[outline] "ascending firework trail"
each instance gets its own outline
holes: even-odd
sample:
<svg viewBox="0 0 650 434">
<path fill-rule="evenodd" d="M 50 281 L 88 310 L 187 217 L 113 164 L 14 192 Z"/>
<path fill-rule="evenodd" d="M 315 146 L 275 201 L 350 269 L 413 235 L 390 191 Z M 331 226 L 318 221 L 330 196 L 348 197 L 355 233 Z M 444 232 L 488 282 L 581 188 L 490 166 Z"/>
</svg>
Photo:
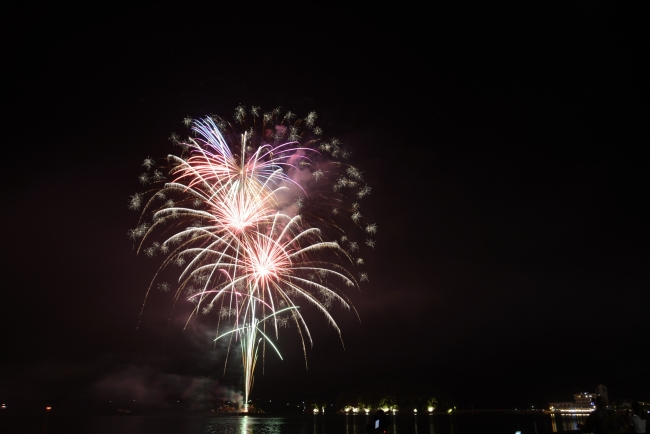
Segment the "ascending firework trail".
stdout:
<svg viewBox="0 0 650 434">
<path fill-rule="evenodd" d="M 195 304 L 187 321 L 197 314 L 217 311 L 216 339 L 227 339 L 228 353 L 233 343 L 240 345 L 244 372 L 244 411 L 247 410 L 259 348 L 268 345 L 280 355 L 276 343 L 279 329 L 294 323 L 301 338 L 306 361 L 305 337 L 311 342 L 310 332 L 299 306 L 300 301 L 310 303 L 326 317 L 340 335 L 340 331 L 330 312 L 333 302 L 354 310 L 343 290 L 369 279 L 364 271 L 353 276 L 349 268 L 363 266 L 362 249 L 374 248 L 377 225 L 364 223 L 359 202 L 372 191 L 364 182 L 362 172 L 346 163 L 349 153 L 337 139 L 321 140 L 321 128 L 315 125 L 315 112 L 300 120 L 290 111 L 282 115 L 280 108 L 262 114 L 257 106 L 247 110 L 238 106 L 232 123 L 212 114 L 201 120 L 184 119 L 192 133 L 185 141 L 174 133 L 170 139 L 181 148 L 180 156 L 169 155 L 163 167 L 157 167 L 155 160 L 147 158 L 143 165 L 147 171 L 138 177 L 143 185 L 151 184 L 155 187 L 146 193 L 137 193 L 130 198 L 129 207 L 142 212 L 138 226 L 128 233 L 137 243 L 137 251 L 151 257 L 161 255 L 164 259 L 145 296 L 145 302 L 155 284 L 161 291 L 169 291 L 173 286 L 160 280 L 171 265 L 180 266 L 174 300 L 186 299 Z M 354 230 L 364 233 L 364 242 L 355 241 Z"/>
</svg>

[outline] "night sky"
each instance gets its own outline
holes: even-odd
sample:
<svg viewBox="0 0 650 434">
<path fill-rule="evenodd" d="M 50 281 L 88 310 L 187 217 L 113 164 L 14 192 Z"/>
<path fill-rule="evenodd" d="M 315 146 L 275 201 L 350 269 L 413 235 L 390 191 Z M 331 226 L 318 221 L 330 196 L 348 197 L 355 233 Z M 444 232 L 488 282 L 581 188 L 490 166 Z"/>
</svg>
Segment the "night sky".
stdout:
<svg viewBox="0 0 650 434">
<path fill-rule="evenodd" d="M 335 312 L 346 348 L 320 314 L 308 316 L 315 346 L 308 350 L 308 371 L 295 329 L 280 336 L 284 362 L 267 353 L 264 376 L 259 365 L 252 398 L 335 397 L 347 387 L 388 380 L 433 385 L 448 392 L 460 408 L 504 408 L 572 399 L 571 394 L 606 384 L 612 400 L 650 400 L 650 363 L 649 338 L 647 191 L 647 78 L 642 72 L 646 34 L 641 11 L 607 2 L 422 9 L 398 2 L 381 6 L 348 7 L 265 4 L 235 8 L 87 6 L 83 9 L 3 6 L 3 173 L 0 402 L 101 399 L 161 389 L 161 396 L 182 395 L 199 383 L 212 382 L 225 390 L 238 380 L 236 360 L 223 377 L 223 352 L 211 349 L 209 316 L 181 331 L 187 312 L 178 308 L 166 328 L 172 297 L 156 291 L 137 326 L 145 292 L 159 262 L 136 255 L 126 232 L 137 225 L 138 213 L 127 209 L 128 196 L 143 189 L 137 180 L 143 159 L 179 152 L 167 139 L 174 132 L 186 134 L 181 119 L 214 113 L 231 118 L 237 105 L 281 106 L 303 116 L 315 109 L 327 137 L 337 136 L 354 152 L 350 160 L 364 171 L 373 191 L 364 208 L 379 227 L 376 250 L 366 259 L 370 282 L 350 294 L 362 321 L 340 309 Z"/>
</svg>

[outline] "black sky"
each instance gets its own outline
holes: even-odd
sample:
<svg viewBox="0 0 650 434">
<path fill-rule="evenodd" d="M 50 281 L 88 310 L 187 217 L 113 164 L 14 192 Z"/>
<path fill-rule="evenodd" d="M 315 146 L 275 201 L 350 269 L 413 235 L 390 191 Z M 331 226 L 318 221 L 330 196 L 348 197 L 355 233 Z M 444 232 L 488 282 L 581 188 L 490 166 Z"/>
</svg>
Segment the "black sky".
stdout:
<svg viewBox="0 0 650 434">
<path fill-rule="evenodd" d="M 172 132 L 184 132 L 181 119 L 215 113 L 229 117 L 238 104 L 285 107 L 302 115 L 317 110 L 326 135 L 339 137 L 354 150 L 353 159 L 374 186 L 370 212 L 380 227 L 376 252 L 369 260 L 370 282 L 352 297 L 362 320 L 338 311 L 346 350 L 322 318 L 313 315 L 314 348 L 308 352 L 309 370 L 305 372 L 300 345 L 290 333 L 283 339 L 284 362 L 267 357 L 265 375 L 257 374 L 254 393 L 260 396 L 334 394 L 350 385 L 385 379 L 431 383 L 449 392 L 461 406 L 496 408 L 571 399 L 570 394 L 604 382 L 615 400 L 650 399 L 649 355 L 637 348 L 647 344 L 649 315 L 646 192 L 647 80 L 642 77 L 644 27 L 641 11 L 607 2 L 576 2 L 543 6 L 521 5 L 426 9 L 397 4 L 381 7 L 292 6 L 119 8 L 115 6 L 76 8 L 3 6 L 3 93 L 4 179 L 0 367 L 0 400 L 95 396 L 99 386 L 132 376 L 176 375 L 185 378 L 214 376 L 225 384 L 237 375 L 221 379 L 220 355 L 211 349 L 203 327 L 181 333 L 181 313 L 166 332 L 163 324 L 171 302 L 160 294 L 148 307 L 136 332 L 143 296 L 155 269 L 154 261 L 136 256 L 126 233 L 138 220 L 127 208 L 127 197 L 140 189 L 137 178 L 144 157 L 162 157 L 175 150 L 167 139 Z"/>
</svg>

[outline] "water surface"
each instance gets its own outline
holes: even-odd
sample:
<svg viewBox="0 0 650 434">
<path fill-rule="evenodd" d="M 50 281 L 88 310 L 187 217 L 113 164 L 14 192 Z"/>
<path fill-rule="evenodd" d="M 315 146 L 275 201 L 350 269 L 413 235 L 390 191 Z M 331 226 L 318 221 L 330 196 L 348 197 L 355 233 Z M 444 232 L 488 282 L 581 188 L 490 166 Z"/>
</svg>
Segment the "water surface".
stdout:
<svg viewBox="0 0 650 434">
<path fill-rule="evenodd" d="M 352 434 L 365 434 L 365 426 L 372 421 L 371 416 L 333 414 L 329 415 L 252 416 L 146 416 L 130 415 L 108 416 L 62 416 L 32 417 L 18 416 L 0 418 L 0 433 L 5 434 L 219 434 L 325 434 L 333 433 Z M 398 415 L 392 418 L 391 434 L 515 434 L 519 431 L 523 434 L 547 434 L 577 430 L 577 423 L 584 421 L 574 416 L 553 416 L 538 414 L 467 413 L 451 415 Z"/>
</svg>

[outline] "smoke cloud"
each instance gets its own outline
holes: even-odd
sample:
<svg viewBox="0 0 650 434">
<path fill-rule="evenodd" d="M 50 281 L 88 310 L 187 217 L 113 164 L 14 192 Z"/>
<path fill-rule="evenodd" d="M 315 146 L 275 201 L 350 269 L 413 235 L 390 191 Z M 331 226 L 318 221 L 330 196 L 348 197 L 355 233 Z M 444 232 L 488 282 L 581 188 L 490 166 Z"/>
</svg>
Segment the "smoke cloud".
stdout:
<svg viewBox="0 0 650 434">
<path fill-rule="evenodd" d="M 223 386 L 213 379 L 205 376 L 191 376 L 162 372 L 150 366 L 134 364 L 112 373 L 97 381 L 93 387 L 93 391 L 103 400 L 141 408 L 172 409 L 181 407 L 185 410 L 201 411 L 213 409 L 223 401 L 241 402 L 241 394 L 229 387 Z"/>
</svg>

